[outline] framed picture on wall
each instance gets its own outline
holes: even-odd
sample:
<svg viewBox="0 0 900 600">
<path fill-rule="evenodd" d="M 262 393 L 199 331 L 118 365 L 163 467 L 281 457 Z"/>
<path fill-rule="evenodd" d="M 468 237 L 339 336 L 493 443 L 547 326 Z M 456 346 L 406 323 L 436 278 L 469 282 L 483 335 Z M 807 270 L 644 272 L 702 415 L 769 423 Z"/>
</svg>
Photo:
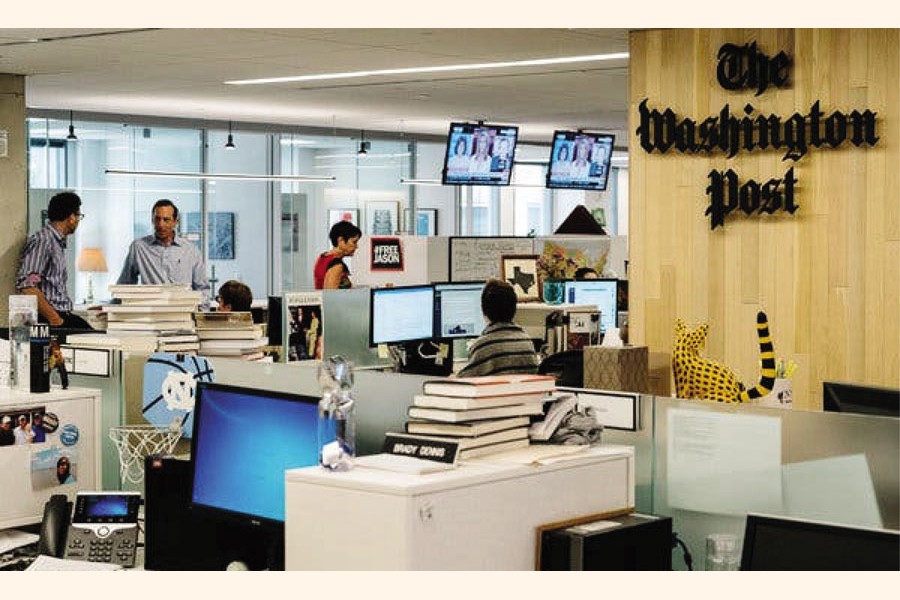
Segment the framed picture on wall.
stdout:
<svg viewBox="0 0 900 600">
<path fill-rule="evenodd" d="M 365 205 L 365 210 L 366 226 L 363 231 L 367 235 L 394 235 L 399 229 L 399 202 L 395 201 L 368 201 Z"/>
<path fill-rule="evenodd" d="M 210 260 L 233 260 L 235 256 L 234 227 L 234 212 L 208 212 L 207 217 L 207 234 L 208 256 Z M 184 215 L 184 222 L 182 235 L 200 247 L 200 212 L 189 212 Z"/>
<path fill-rule="evenodd" d="M 539 301 L 537 270 L 537 255 L 501 255 L 501 278 L 512 285 L 519 302 Z"/>
<path fill-rule="evenodd" d="M 412 224 L 411 231 L 420 236 L 433 236 L 437 235 L 437 223 L 438 213 L 437 209 L 417 209 L 415 221 Z M 405 223 L 409 225 L 411 211 L 409 208 L 404 210 Z"/>
<path fill-rule="evenodd" d="M 328 214 L 328 230 L 335 224 L 340 221 L 348 221 L 359 227 L 359 210 L 355 208 L 339 208 L 335 209 L 329 209 Z"/>
</svg>

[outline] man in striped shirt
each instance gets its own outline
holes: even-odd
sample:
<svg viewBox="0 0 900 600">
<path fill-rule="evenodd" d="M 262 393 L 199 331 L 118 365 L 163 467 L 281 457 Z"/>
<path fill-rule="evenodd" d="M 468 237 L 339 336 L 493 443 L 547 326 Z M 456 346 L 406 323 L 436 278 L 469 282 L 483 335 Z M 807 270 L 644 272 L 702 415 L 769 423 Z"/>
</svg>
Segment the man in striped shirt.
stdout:
<svg viewBox="0 0 900 600">
<path fill-rule="evenodd" d="M 456 374 L 460 377 L 515 373 L 537 373 L 539 358 L 534 349 L 533 342 L 523 328 L 513 322 L 516 311 L 516 298 L 515 291 L 509 283 L 491 278 L 486 283 L 482 292 L 481 301 L 482 311 L 488 324 L 480 336 L 469 349 L 469 362 Z"/>
<path fill-rule="evenodd" d="M 74 233 L 84 215 L 80 212 L 81 200 L 74 192 L 63 192 L 51 197 L 48 207 L 48 223 L 40 230 L 30 236 L 23 249 L 22 258 L 16 281 L 16 287 L 19 293 L 37 296 L 39 321 L 48 323 L 52 326 L 77 329 L 92 329 L 84 319 L 70 313 L 73 304 L 67 292 L 66 237 Z"/>
</svg>

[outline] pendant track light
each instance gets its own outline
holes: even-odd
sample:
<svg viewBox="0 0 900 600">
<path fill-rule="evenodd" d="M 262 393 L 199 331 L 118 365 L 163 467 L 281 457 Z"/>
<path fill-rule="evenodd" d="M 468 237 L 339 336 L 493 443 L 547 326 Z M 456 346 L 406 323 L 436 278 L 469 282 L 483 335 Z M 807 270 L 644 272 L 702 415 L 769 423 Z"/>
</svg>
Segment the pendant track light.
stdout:
<svg viewBox="0 0 900 600">
<path fill-rule="evenodd" d="M 364 130 L 361 130 L 361 139 L 358 150 L 357 155 L 364 155 L 368 154 L 368 152 L 371 146 L 370 142 L 365 140 Z"/>
<path fill-rule="evenodd" d="M 70 140 L 76 140 L 78 139 L 74 132 L 73 115 L 73 111 L 70 110 L 70 126 L 69 124 L 67 139 Z"/>
<path fill-rule="evenodd" d="M 231 150 L 236 148 L 233 140 L 232 127 L 232 123 L 233 122 L 229 121 L 229 131 L 226 144 L 225 143 L 225 148 Z"/>
</svg>

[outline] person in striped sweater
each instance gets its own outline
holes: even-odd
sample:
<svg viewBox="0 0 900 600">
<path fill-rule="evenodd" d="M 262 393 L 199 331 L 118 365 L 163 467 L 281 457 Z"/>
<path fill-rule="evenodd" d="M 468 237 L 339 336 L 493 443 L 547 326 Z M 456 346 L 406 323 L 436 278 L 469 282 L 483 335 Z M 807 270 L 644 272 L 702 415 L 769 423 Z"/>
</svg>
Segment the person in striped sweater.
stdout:
<svg viewBox="0 0 900 600">
<path fill-rule="evenodd" d="M 469 349 L 469 362 L 457 373 L 459 377 L 515 373 L 537 373 L 539 359 L 531 339 L 522 327 L 513 322 L 516 312 L 516 293 L 509 283 L 489 278 L 482 291 L 481 306 L 487 325 L 480 336 Z"/>
</svg>

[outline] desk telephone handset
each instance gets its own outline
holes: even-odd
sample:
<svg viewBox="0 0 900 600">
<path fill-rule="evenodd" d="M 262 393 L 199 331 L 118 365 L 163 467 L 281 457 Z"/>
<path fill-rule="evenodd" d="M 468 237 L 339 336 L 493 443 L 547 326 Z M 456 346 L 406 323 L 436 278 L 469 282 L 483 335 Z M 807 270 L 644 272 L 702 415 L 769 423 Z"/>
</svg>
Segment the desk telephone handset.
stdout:
<svg viewBox="0 0 900 600">
<path fill-rule="evenodd" d="M 137 519 L 141 501 L 139 492 L 79 492 L 76 497 L 73 514 L 73 503 L 67 501 L 66 495 L 52 495 L 45 507 L 39 542 L 39 553 L 66 559 L 113 563 L 128 567 L 134 566 L 138 536 Z"/>
</svg>

